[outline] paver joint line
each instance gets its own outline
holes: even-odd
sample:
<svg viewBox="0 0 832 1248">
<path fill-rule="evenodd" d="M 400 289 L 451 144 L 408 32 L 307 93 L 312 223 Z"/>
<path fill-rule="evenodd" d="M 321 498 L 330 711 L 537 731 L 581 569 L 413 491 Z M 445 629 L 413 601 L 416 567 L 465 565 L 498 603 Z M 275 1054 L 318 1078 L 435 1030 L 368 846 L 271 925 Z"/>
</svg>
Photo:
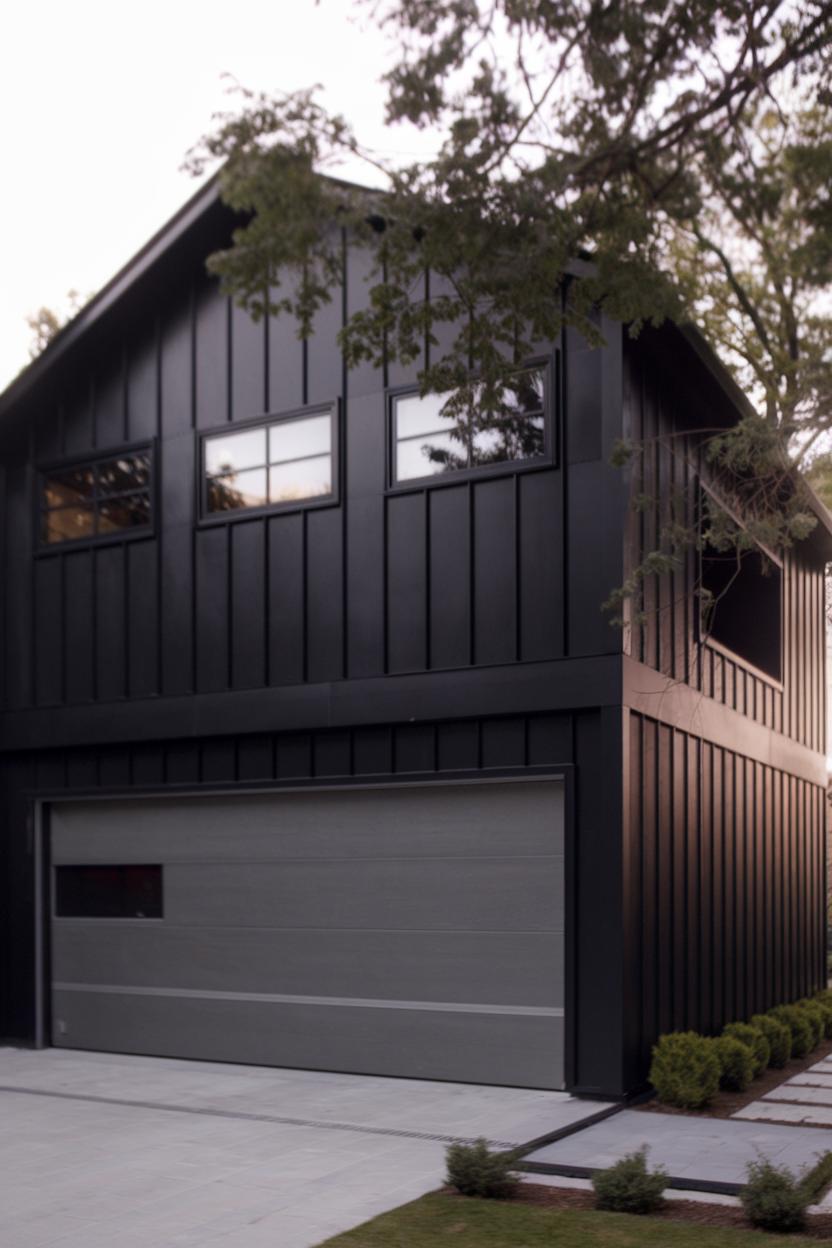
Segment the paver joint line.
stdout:
<svg viewBox="0 0 832 1248">
<path fill-rule="evenodd" d="M 0 1085 L 0 1093 L 9 1093 L 177 1113 L 313 1128 L 449 1143 L 475 1143 L 475 1138 L 456 1135 L 438 1134 L 400 1129 L 376 1127 L 333 1121 L 315 1120 L 193 1106 L 181 1106 L 165 1103 L 135 1100 L 4 1085 Z M 515 1149 L 526 1145 L 521 1141 L 487 1140 L 490 1147 L 502 1149 Z"/>
<path fill-rule="evenodd" d="M 725 1195 L 738 1195 L 742 1190 L 743 1184 L 705 1180 L 669 1175 L 667 1180 L 668 1186 L 676 1190 L 701 1192 Z M 598 1172 L 600 1168 L 556 1163 L 528 1162 L 521 1164 L 518 1168 L 525 1173 L 532 1175 L 537 1174 L 589 1179 Z"/>
<path fill-rule="evenodd" d="M 520 1156 L 524 1156 L 543 1147 L 547 1144 L 555 1143 L 567 1138 L 616 1115 L 626 1108 L 626 1102 L 610 1106 L 606 1106 L 592 1115 L 546 1134 L 521 1147 Z"/>
</svg>

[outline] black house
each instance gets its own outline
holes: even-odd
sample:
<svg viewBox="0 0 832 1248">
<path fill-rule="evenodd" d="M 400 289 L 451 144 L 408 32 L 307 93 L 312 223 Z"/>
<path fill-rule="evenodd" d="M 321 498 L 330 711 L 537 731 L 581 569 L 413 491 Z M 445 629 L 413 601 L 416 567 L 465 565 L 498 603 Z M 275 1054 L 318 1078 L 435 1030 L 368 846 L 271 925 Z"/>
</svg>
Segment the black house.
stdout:
<svg viewBox="0 0 832 1248">
<path fill-rule="evenodd" d="M 6 1041 L 623 1095 L 640 1084 L 655 1036 L 681 1026 L 707 1030 L 822 986 L 825 970 L 825 561 L 832 556 L 832 521 L 818 503 L 818 528 L 765 578 L 745 570 L 707 638 L 699 618 L 694 561 L 645 585 L 645 623 L 614 629 L 599 607 L 661 524 L 662 500 L 697 481 L 696 441 L 683 459 L 668 452 L 668 433 L 736 419 L 744 401 L 696 337 L 668 327 L 631 341 L 618 325 L 604 324 L 606 347 L 590 350 L 577 335 L 544 345 L 516 381 L 521 438 L 452 454 L 435 401 L 419 399 L 413 371 L 345 369 L 335 339 L 343 318 L 366 298 L 364 257 L 345 242 L 345 287 L 304 343 L 285 319 L 254 325 L 205 278 L 204 256 L 227 241 L 231 220 L 211 185 L 198 194 L 0 397 L 3 537 L 2 684 L 2 959 L 0 1033 Z M 633 482 L 608 459 L 621 434 L 646 439 L 636 484 L 659 501 L 636 518 L 628 502 Z"/>
</svg>

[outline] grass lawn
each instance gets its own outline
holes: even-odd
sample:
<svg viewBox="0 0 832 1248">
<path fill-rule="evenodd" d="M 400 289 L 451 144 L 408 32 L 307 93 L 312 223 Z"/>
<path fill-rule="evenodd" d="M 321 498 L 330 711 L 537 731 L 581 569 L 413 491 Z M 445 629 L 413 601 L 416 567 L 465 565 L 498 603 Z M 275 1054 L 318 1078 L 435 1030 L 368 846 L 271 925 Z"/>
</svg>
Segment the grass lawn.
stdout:
<svg viewBox="0 0 832 1248">
<path fill-rule="evenodd" d="M 578 1210 L 557 1210 L 512 1203 L 432 1194 L 381 1216 L 368 1223 L 327 1241 L 325 1248 L 432 1248 L 442 1245 L 467 1248 L 645 1248 L 792 1248 L 812 1241 L 757 1232 L 717 1228 L 624 1215 Z"/>
</svg>

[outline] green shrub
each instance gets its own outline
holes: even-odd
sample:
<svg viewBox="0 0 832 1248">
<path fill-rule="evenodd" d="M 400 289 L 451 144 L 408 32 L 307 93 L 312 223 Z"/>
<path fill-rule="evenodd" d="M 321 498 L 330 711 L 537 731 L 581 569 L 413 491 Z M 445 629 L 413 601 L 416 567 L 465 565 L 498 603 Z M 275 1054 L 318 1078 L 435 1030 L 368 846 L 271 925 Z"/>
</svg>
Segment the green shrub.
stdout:
<svg viewBox="0 0 832 1248">
<path fill-rule="evenodd" d="M 749 1219 L 754 1226 L 774 1232 L 789 1233 L 803 1230 L 806 1223 L 806 1211 L 810 1202 L 810 1194 L 786 1167 L 777 1167 L 768 1161 L 762 1159 L 748 1166 L 748 1181 L 741 1193 L 741 1202 Z"/>
<path fill-rule="evenodd" d="M 826 1023 L 824 1012 L 819 1002 L 809 999 L 805 999 L 796 1003 L 796 1008 L 801 1009 L 809 1020 L 812 1031 L 812 1048 L 816 1047 L 824 1039 Z"/>
<path fill-rule="evenodd" d="M 708 1105 L 719 1087 L 721 1068 L 713 1040 L 691 1032 L 676 1032 L 662 1036 L 654 1047 L 649 1077 L 662 1103 L 688 1109 L 697 1109 Z"/>
<path fill-rule="evenodd" d="M 801 1059 L 808 1055 L 813 1046 L 813 1030 L 810 1022 L 803 1011 L 793 1005 L 782 1005 L 771 1010 L 770 1014 L 785 1024 L 789 1029 L 791 1036 L 790 1057 L 797 1059 Z"/>
<path fill-rule="evenodd" d="M 801 1177 L 800 1183 L 809 1204 L 819 1203 L 832 1183 L 832 1151 L 819 1155 L 815 1165 Z"/>
<path fill-rule="evenodd" d="M 663 1205 L 663 1194 L 668 1182 L 667 1172 L 660 1168 L 652 1172 L 648 1171 L 646 1161 L 647 1149 L 645 1145 L 639 1150 L 626 1156 L 612 1166 L 596 1173 L 592 1179 L 598 1209 L 631 1214 L 650 1214 Z"/>
<path fill-rule="evenodd" d="M 753 1059 L 753 1078 L 759 1077 L 767 1068 L 771 1057 L 771 1050 L 769 1042 L 764 1033 L 757 1027 L 751 1024 L 743 1023 L 733 1023 L 726 1026 L 723 1031 L 723 1035 L 737 1040 L 744 1045 L 751 1051 Z"/>
<path fill-rule="evenodd" d="M 824 1032 L 825 1038 L 832 1038 L 832 997 L 827 990 L 818 994 L 814 999 L 824 1016 Z"/>
<path fill-rule="evenodd" d="M 720 1085 L 723 1089 L 744 1092 L 754 1078 L 754 1057 L 750 1047 L 731 1036 L 721 1036 L 714 1041 L 715 1047 L 721 1070 Z"/>
<path fill-rule="evenodd" d="M 517 1159 L 515 1153 L 489 1150 L 487 1139 L 479 1138 L 473 1144 L 453 1143 L 446 1149 L 447 1182 L 463 1195 L 501 1199 L 509 1197 L 514 1191 L 519 1181 L 513 1170 Z"/>
<path fill-rule="evenodd" d="M 771 1014 L 760 1014 L 752 1016 L 751 1025 L 757 1027 L 765 1036 L 769 1043 L 771 1052 L 770 1061 L 770 1066 L 777 1069 L 783 1069 L 790 1058 L 792 1039 L 790 1030 L 786 1024 Z"/>
</svg>

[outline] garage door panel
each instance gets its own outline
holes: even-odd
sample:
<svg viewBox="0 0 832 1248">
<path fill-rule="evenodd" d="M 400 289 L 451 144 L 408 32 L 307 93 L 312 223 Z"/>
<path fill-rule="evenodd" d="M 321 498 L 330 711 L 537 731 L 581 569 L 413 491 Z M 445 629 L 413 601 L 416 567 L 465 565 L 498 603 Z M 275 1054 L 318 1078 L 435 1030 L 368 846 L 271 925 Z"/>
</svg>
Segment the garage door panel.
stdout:
<svg viewBox="0 0 832 1248">
<path fill-rule="evenodd" d="M 563 854 L 561 786 L 546 781 L 518 784 L 486 784 L 479 786 L 392 786 L 388 788 L 332 793 L 310 792 L 232 797 L 191 798 L 178 801 L 148 799 L 57 805 L 52 808 L 51 822 L 54 863 L 229 860 L 333 857 L 341 841 L 351 856 L 472 856 L 505 855 L 508 837 L 512 854 Z"/>
<path fill-rule="evenodd" d="M 372 1007 L 312 1006 L 197 999 L 133 998 L 128 996 L 58 992 L 54 1008 L 66 1029 L 60 1042 L 66 1047 L 89 1047 L 84 1038 L 95 1031 L 98 1048 L 107 1051 L 194 1057 L 201 1059 L 398 1076 L 405 1070 L 414 1077 L 549 1088 L 561 1086 L 563 1058 L 563 1023 L 561 1018 L 416 1010 L 378 1010 Z"/>
<path fill-rule="evenodd" d="M 255 929 L 202 929 L 195 945 L 193 931 L 152 923 L 85 925 L 66 920 L 53 947 L 53 979 L 60 982 L 246 992 L 558 1006 L 563 1004 L 562 937 L 531 933 L 425 933 L 283 931 Z"/>
<path fill-rule="evenodd" d="M 515 858 L 350 859 L 284 862 L 169 865 L 164 872 L 164 904 L 166 921 L 179 924 L 246 926 L 308 927 L 313 919 L 315 927 L 360 929 L 551 930 L 560 916 L 554 899 L 562 894 L 562 859 L 538 857 Z M 314 898 L 314 915 L 310 917 L 310 897 Z"/>
<path fill-rule="evenodd" d="M 558 780 L 458 783 L 226 796 L 109 800 L 51 807 L 51 849 L 62 916 L 52 919 L 53 1042 L 61 1046 L 527 1086 L 563 1086 L 564 933 L 563 786 Z M 124 864 L 140 864 L 153 870 L 123 871 Z"/>
</svg>

